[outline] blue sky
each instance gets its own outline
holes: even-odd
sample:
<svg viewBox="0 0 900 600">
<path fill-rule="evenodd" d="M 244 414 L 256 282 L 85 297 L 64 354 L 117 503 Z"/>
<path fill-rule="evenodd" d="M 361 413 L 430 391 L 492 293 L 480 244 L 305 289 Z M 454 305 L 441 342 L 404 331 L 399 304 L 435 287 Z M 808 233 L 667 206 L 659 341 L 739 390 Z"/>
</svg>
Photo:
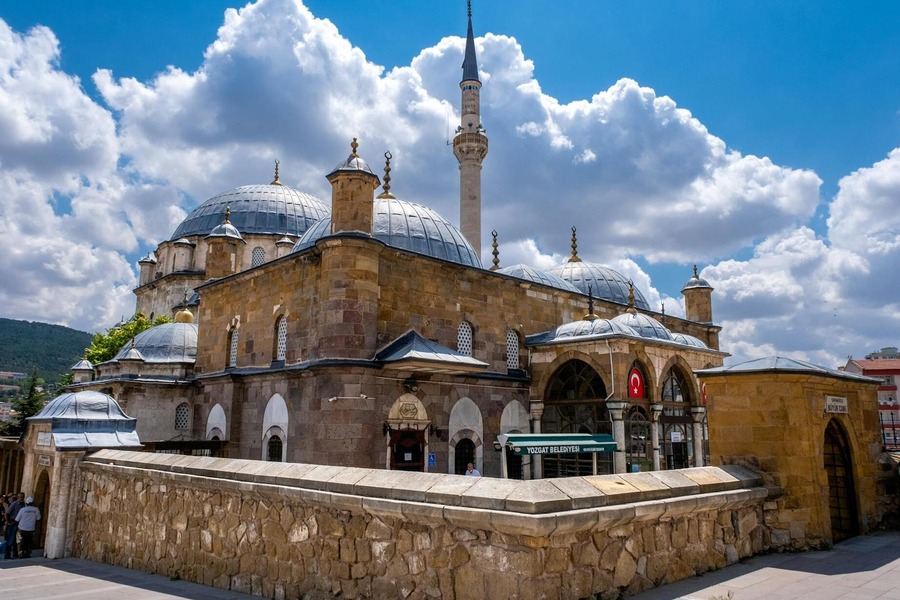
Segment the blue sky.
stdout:
<svg viewBox="0 0 900 600">
<path fill-rule="evenodd" d="M 648 296 L 672 308 L 694 261 L 718 289 L 716 315 L 724 321 L 726 349 L 743 358 L 776 351 L 829 364 L 842 357 L 900 343 L 895 258 L 896 220 L 880 223 L 876 212 L 900 205 L 892 151 L 900 145 L 899 6 L 896 2 L 520 2 L 474 1 L 475 35 L 494 34 L 480 50 L 480 64 L 497 82 L 485 81 L 484 123 L 494 145 L 485 166 L 486 192 L 502 196 L 514 171 L 503 166 L 499 153 L 525 152 L 558 172 L 532 184 L 540 193 L 522 192 L 521 204 L 541 212 L 540 196 L 565 196 L 574 210 L 599 213 L 632 205 L 644 238 L 681 237 L 682 251 L 671 241 L 658 251 L 624 234 L 613 241 L 579 246 L 653 290 Z M 106 191 L 118 189 L 128 241 L 110 240 L 97 222 L 81 228 L 78 240 L 93 260 L 116 257 L 115 277 L 97 278 L 97 286 L 110 286 L 101 311 L 76 314 L 10 297 L 6 316 L 61 322 L 96 330 L 127 301 L 127 264 L 156 245 L 197 202 L 229 187 L 265 179 L 233 168 L 205 180 L 166 170 L 149 148 L 196 144 L 209 160 L 212 143 L 181 132 L 175 142 L 150 131 L 148 105 L 165 105 L 164 90 L 194 81 L 198 72 L 229 73 L 204 102 L 230 107 L 228 95 L 242 96 L 238 75 L 257 86 L 267 70 L 294 86 L 289 45 L 277 46 L 278 32 L 326 31 L 305 22 L 288 31 L 284 25 L 295 8 L 285 0 L 263 1 L 264 25 L 240 17 L 232 24 L 229 54 L 204 54 L 219 34 L 229 2 L 72 2 L 34 0 L 0 5 L 0 17 L 21 43 L 36 24 L 48 27 L 60 46 L 46 61 L 53 73 L 79 77 L 84 98 L 46 111 L 83 110 L 113 137 L 99 144 L 102 156 L 115 156 L 115 173 L 99 173 L 76 148 L 68 171 L 34 197 L 44 197 L 63 227 L 78 226 L 78 210 Z M 394 67 L 416 70 L 430 99 L 454 104 L 459 72 L 451 56 L 456 46 L 441 39 L 465 33 L 464 2 L 376 2 L 306 1 L 313 18 L 331 20 L 339 36 L 364 53 L 369 64 L 384 67 L 381 83 L 392 84 Z M 567 251 L 564 231 L 536 231 L 534 221 L 510 219 L 508 206 L 485 215 L 517 248 L 505 254 L 546 267 Z M 370 139 L 399 146 L 400 178 L 405 159 L 441 146 L 439 107 L 432 105 L 432 121 L 401 110 L 402 123 L 369 119 Z M 214 156 L 225 164 L 234 158 L 223 148 L 248 143 L 304 165 L 319 164 L 278 131 L 246 137 L 223 129 Z M 456 216 L 439 197 L 454 196 L 451 162 L 442 162 L 449 174 L 429 187 L 419 172 L 409 175 L 408 187 L 455 222 Z M 618 132 L 580 126 L 565 105 L 590 100 L 601 95 L 590 111 L 619 115 Z M 547 123 L 535 117 L 535 96 L 514 96 L 526 80 L 539 85 Z M 319 48 L 322 62 L 349 59 L 331 42 Z M 17 164 L 15 145 L 0 146 L 0 169 Z M 341 157 L 331 139 L 319 149 L 328 165 Z M 318 180 L 306 175 L 291 183 L 321 195 Z M 690 111 L 680 128 L 672 132 L 673 107 Z M 637 87 L 617 86 L 624 78 L 649 91 L 637 105 Z M 419 126 L 415 141 L 390 128 Z M 717 198 L 731 194 L 735 207 L 715 208 Z M 25 169 L 39 181 L 45 167 L 36 162 Z M 564 170 L 590 164 L 598 175 Z M 307 105 L 297 104 L 277 118 L 288 119 Z M 692 216 L 693 191 L 706 199 Z M 506 89 L 504 70 L 522 75 Z M 866 170 L 841 189 L 840 180 L 860 169 Z M 649 192 L 634 191 L 662 171 Z M 70 157 L 63 143 L 46 154 Z M 879 323 L 879 327 L 857 328 L 860 317 Z M 167 204 L 166 219 L 146 207 Z M 99 68 L 110 72 L 105 84 L 94 79 Z M 170 64 L 186 76 L 164 78 Z M 652 118 L 635 107 L 655 103 Z M 653 211 L 672 214 L 655 220 L 646 216 Z M 786 334 L 794 325 L 811 335 Z M 26 92 L 10 84 L 9 95 Z M 604 160 L 602 139 L 612 154 Z M 871 290 L 862 306 L 856 298 Z M 73 187 L 72 178 L 91 183 Z M 560 159 L 560 147 L 572 154 Z M 252 58 L 228 63 L 235 56 Z"/>
</svg>

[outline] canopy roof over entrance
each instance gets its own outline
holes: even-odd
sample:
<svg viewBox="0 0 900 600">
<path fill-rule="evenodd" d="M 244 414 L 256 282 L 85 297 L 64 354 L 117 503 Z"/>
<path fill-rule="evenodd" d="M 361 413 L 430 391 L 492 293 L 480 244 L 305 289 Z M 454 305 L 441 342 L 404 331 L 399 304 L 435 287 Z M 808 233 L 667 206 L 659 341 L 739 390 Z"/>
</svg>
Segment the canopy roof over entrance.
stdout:
<svg viewBox="0 0 900 600">
<path fill-rule="evenodd" d="M 610 434 L 499 434 L 498 439 L 500 446 L 508 448 L 516 455 L 561 454 L 615 452 L 618 446 Z"/>
</svg>

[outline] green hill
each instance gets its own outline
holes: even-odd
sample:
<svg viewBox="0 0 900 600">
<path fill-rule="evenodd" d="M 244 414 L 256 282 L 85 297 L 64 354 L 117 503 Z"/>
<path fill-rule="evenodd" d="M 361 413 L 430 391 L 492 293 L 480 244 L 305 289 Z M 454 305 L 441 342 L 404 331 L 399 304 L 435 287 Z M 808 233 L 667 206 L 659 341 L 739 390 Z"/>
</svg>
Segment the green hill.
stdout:
<svg viewBox="0 0 900 600">
<path fill-rule="evenodd" d="M 0 318 L 0 371 L 24 372 L 29 375 L 36 367 L 48 385 L 57 382 L 82 356 L 85 348 L 90 345 L 93 335 L 88 333 L 57 325 Z"/>
</svg>

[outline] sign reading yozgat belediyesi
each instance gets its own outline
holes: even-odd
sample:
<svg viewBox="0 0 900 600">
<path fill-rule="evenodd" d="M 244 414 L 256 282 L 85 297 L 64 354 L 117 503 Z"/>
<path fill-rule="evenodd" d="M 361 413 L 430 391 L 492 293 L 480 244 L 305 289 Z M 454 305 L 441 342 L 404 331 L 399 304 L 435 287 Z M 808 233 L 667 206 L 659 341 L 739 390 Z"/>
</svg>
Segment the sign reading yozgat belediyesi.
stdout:
<svg viewBox="0 0 900 600">
<path fill-rule="evenodd" d="M 845 397 L 830 396 L 826 395 L 825 398 L 825 413 L 831 413 L 848 414 L 848 407 L 847 398 Z"/>
</svg>

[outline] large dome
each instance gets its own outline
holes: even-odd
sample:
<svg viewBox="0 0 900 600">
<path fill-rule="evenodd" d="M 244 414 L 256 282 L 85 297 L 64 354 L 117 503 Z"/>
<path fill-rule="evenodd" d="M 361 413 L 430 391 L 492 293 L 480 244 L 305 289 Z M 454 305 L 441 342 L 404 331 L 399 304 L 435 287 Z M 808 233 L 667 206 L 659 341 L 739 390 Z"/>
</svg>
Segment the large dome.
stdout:
<svg viewBox="0 0 900 600">
<path fill-rule="evenodd" d="M 570 283 L 585 294 L 591 293 L 592 297 L 622 304 L 628 304 L 629 288 L 629 281 L 622 275 L 609 267 L 587 262 L 579 261 L 577 262 L 567 262 L 549 269 L 548 272 Z M 634 301 L 635 307 L 645 310 L 649 310 L 649 306 L 640 291 L 634 288 Z"/>
<path fill-rule="evenodd" d="M 330 208 L 316 197 L 280 184 L 241 186 L 208 199 L 189 214 L 173 233 L 171 241 L 187 236 L 210 234 L 213 229 L 224 222 L 226 209 L 230 207 L 230 222 L 242 235 L 255 234 L 288 235 L 298 237 L 305 233 L 312 224 L 330 214 Z"/>
<path fill-rule="evenodd" d="M 134 349 L 140 352 L 141 357 L 147 362 L 170 363 L 179 363 L 192 362 L 196 361 L 198 324 L 183 322 L 159 324 L 136 335 L 133 341 Z M 121 350 L 114 360 L 124 359 L 133 346 L 130 340 Z"/>
<path fill-rule="evenodd" d="M 557 276 L 524 264 L 518 264 L 496 270 L 496 272 L 517 278 L 572 292 L 580 293 L 580 291 L 571 284 Z"/>
<path fill-rule="evenodd" d="M 456 227 L 430 208 L 417 204 L 393 198 L 376 198 L 374 204 L 373 237 L 390 246 L 448 261 L 470 266 L 481 268 L 480 258 Z M 313 225 L 294 246 L 293 252 L 297 252 L 313 246 L 321 238 L 331 234 L 331 218 L 327 217 Z"/>
</svg>

